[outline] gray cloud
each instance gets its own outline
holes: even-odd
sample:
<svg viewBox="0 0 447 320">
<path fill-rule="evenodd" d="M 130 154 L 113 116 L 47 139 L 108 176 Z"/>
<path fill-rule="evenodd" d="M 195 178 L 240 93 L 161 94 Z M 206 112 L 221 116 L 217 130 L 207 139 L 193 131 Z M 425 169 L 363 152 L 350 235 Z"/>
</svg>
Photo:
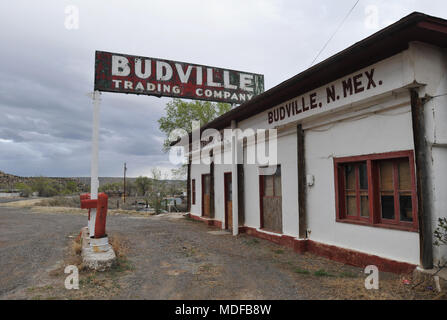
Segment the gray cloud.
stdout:
<svg viewBox="0 0 447 320">
<path fill-rule="evenodd" d="M 93 89 L 94 50 L 102 50 L 164 58 L 255 72 L 264 74 L 267 89 L 306 69 L 354 1 L 276 1 L 272 0 L 222 1 L 86 1 L 68 1 L 54 0 L 45 2 L 29 1 L 1 1 L 0 6 L 0 18 L 2 22 L 0 61 L 0 170 L 20 175 L 89 176 L 90 170 L 92 103 L 86 94 Z M 102 93 L 100 144 L 100 175 L 121 176 L 123 162 L 127 162 L 130 175 L 149 174 L 151 167 L 170 168 L 168 156 L 162 152 L 163 134 L 159 131 L 157 121 L 163 114 L 164 105 L 171 99 Z M 378 30 L 365 28 L 365 6 L 376 5 L 379 11 L 379 29 L 413 11 L 420 11 L 435 15 L 446 12 L 445 1 L 383 1 L 360 4 L 321 56 L 320 61 Z M 68 30 L 64 27 L 65 7 L 72 4 L 79 8 L 79 30 Z"/>
</svg>

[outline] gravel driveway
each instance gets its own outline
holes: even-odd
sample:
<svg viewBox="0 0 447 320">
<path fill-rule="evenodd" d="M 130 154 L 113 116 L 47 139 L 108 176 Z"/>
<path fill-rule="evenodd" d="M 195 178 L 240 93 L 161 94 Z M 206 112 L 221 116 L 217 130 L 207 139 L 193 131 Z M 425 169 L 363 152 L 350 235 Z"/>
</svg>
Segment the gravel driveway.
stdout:
<svg viewBox="0 0 447 320">
<path fill-rule="evenodd" d="M 298 255 L 291 250 L 266 241 L 243 235 L 234 237 L 227 233 L 177 215 L 143 217 L 122 215 L 108 217 L 107 228 L 109 235 L 118 236 L 126 242 L 129 249 L 126 257 L 133 268 L 124 272 L 112 274 L 113 286 L 105 285 L 104 279 L 107 275 L 90 274 L 82 281 L 80 290 L 86 293 L 81 296 L 74 296 L 63 288 L 64 275 L 54 278 L 49 277 L 50 271 L 63 264 L 68 246 L 86 223 L 86 216 L 78 214 L 38 213 L 28 208 L 0 207 L 0 299 L 36 299 L 36 289 L 40 290 L 38 298 L 159 299 L 296 299 L 371 298 L 414 298 L 416 294 L 396 284 L 401 282 L 399 276 L 388 274 L 381 275 L 382 283 L 394 284 L 398 287 L 373 293 L 364 289 L 363 283 L 366 276 L 361 269 L 344 265 L 308 254 Z M 419 294 L 418 298 L 432 297 Z M 96 290 L 89 293 L 88 287 Z"/>
</svg>

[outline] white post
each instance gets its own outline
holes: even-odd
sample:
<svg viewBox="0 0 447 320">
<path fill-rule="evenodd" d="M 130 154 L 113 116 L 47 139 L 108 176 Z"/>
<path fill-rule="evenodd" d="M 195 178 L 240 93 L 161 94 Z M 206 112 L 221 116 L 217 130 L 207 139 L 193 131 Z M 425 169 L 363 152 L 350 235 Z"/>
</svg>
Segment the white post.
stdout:
<svg viewBox="0 0 447 320">
<path fill-rule="evenodd" d="M 233 231 L 233 235 L 238 235 L 239 224 L 238 219 L 238 185 L 237 162 L 238 158 L 237 151 L 237 147 L 238 141 L 236 128 L 237 128 L 235 119 L 231 121 L 232 137 L 231 147 L 232 157 L 232 214 L 233 220 L 232 218 L 233 225 L 232 227 Z"/>
<path fill-rule="evenodd" d="M 98 189 L 99 185 L 98 174 L 98 154 L 99 132 L 99 125 L 100 107 L 100 103 L 101 99 L 99 91 L 95 91 L 92 95 L 93 103 L 93 115 L 92 138 L 92 144 L 91 167 L 91 188 L 90 192 L 91 196 L 91 199 L 98 199 Z M 96 213 L 96 209 L 91 209 L 90 213 L 89 228 L 89 232 L 90 238 L 94 236 L 95 229 Z"/>
</svg>

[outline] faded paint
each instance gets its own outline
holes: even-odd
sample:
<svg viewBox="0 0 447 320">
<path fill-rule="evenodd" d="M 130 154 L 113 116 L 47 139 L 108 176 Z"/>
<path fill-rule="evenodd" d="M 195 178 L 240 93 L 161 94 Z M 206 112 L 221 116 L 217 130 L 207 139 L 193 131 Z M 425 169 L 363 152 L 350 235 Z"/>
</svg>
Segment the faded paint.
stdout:
<svg viewBox="0 0 447 320">
<path fill-rule="evenodd" d="M 296 124 L 301 122 L 305 135 L 305 150 L 306 172 L 314 177 L 314 184 L 307 187 L 307 220 L 310 240 L 323 244 L 411 264 L 419 264 L 420 258 L 418 232 L 336 222 L 333 157 L 353 156 L 404 150 L 414 150 L 410 97 L 410 88 L 416 88 L 425 102 L 424 107 L 428 148 L 426 155 L 429 162 L 429 181 L 432 209 L 432 226 L 434 230 L 438 218 L 447 216 L 447 126 L 447 76 L 447 54 L 444 50 L 413 41 L 407 50 L 347 76 L 257 114 L 238 123 L 238 128 L 244 130 L 248 128 L 259 129 L 278 128 L 278 162 L 281 166 L 282 176 L 282 205 L 283 237 L 289 236 L 298 239 L 299 235 L 298 204 L 298 189 Z M 271 238 L 276 234 L 260 230 L 259 185 L 259 166 L 244 164 L 245 227 Z M 224 222 L 223 173 L 232 169 L 230 165 L 215 165 L 216 200 L 216 220 Z M 365 89 L 338 99 L 337 95 L 343 94 L 343 81 L 354 83 L 355 76 L 370 71 L 375 69 L 372 78 L 377 86 L 368 88 L 368 76 L 360 85 Z M 294 101 L 300 102 L 303 97 L 307 98 L 309 110 L 283 117 L 277 121 L 269 121 L 269 114 L 289 104 L 295 106 Z M 192 177 L 199 181 L 199 175 L 210 166 L 193 164 L 191 169 Z M 434 263 L 447 256 L 447 248 L 434 248 Z M 327 101 L 327 88 L 334 86 L 335 100 Z M 246 152 L 256 147 L 248 142 L 244 152 L 244 162 Z M 316 107 L 310 109 L 311 97 L 315 98 Z M 192 210 L 193 214 L 201 213 Z"/>
<path fill-rule="evenodd" d="M 95 58 L 95 90 L 101 91 L 173 97 L 241 104 L 264 92 L 264 75 L 181 62 L 159 59 L 96 51 Z"/>
</svg>

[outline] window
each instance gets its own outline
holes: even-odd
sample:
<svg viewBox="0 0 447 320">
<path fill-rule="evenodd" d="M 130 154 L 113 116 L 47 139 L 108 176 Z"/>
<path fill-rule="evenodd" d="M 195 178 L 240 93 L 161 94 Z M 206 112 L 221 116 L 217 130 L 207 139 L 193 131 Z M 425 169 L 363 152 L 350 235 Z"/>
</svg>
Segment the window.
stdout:
<svg viewBox="0 0 447 320">
<path fill-rule="evenodd" d="M 417 205 L 414 170 L 414 158 L 412 150 L 398 152 L 341 158 L 334 158 L 337 216 L 337 221 L 355 223 L 417 231 Z"/>
<path fill-rule="evenodd" d="M 192 187 L 191 185 L 192 191 L 192 204 L 195 205 L 196 203 L 196 185 L 195 181 L 196 183 L 195 179 L 192 179 Z"/>
</svg>

